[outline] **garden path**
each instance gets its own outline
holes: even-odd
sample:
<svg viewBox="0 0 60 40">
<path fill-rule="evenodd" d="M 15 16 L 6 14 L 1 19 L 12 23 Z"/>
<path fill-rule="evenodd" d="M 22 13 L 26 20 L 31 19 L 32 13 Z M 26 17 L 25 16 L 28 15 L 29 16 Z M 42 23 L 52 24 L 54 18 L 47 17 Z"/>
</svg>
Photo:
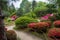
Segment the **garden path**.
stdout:
<svg viewBox="0 0 60 40">
<path fill-rule="evenodd" d="M 27 33 L 21 31 L 17 31 L 12 28 L 15 26 L 8 26 L 10 27 L 5 27 L 9 30 L 14 30 L 16 32 L 17 36 L 18 37 L 22 39 L 20 40 L 43 40 L 33 35 L 31 35 Z"/>
</svg>

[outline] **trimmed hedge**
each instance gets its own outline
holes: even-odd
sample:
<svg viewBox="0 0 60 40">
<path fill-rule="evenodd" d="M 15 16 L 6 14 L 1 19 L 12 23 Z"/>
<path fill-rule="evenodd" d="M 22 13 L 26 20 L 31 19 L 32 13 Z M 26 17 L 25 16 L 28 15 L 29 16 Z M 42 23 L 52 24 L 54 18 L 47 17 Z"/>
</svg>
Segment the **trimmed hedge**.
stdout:
<svg viewBox="0 0 60 40">
<path fill-rule="evenodd" d="M 19 17 L 15 22 L 16 28 L 20 28 L 18 29 L 23 28 L 27 28 L 27 24 L 35 22 L 38 22 L 38 20 L 28 17 L 24 16 L 25 17 Z"/>
</svg>

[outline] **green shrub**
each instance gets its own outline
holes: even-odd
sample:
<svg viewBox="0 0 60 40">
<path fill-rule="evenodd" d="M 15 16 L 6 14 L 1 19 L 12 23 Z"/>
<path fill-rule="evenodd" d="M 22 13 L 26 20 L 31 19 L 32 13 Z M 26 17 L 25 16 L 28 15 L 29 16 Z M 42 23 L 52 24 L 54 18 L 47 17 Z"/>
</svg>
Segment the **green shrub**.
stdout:
<svg viewBox="0 0 60 40">
<path fill-rule="evenodd" d="M 31 17 L 32 18 L 36 18 L 37 17 L 35 13 L 34 12 L 30 12 L 28 13 L 27 13 L 23 16 Z"/>
<path fill-rule="evenodd" d="M 18 18 L 15 22 L 16 28 L 20 28 L 18 29 L 23 28 L 27 28 L 27 24 L 34 22 L 39 22 L 37 20 L 30 17 L 24 17 L 26 16 Z"/>
<path fill-rule="evenodd" d="M 6 30 L 7 40 L 17 40 L 17 36 L 15 32 L 16 31 L 11 30 L 8 30 L 7 32 Z"/>
<path fill-rule="evenodd" d="M 36 17 L 40 17 L 46 15 L 47 13 L 46 14 L 47 8 L 45 7 L 37 7 L 36 9 L 35 7 L 34 13 L 38 16 Z"/>
</svg>

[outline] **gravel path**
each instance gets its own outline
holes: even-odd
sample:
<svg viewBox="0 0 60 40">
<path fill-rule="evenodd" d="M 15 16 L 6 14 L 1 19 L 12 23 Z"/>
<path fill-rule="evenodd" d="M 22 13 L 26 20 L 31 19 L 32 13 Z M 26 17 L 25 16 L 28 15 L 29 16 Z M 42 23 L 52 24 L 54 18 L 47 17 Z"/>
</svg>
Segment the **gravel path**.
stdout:
<svg viewBox="0 0 60 40">
<path fill-rule="evenodd" d="M 16 32 L 17 36 L 18 37 L 22 39 L 20 40 L 43 40 L 37 37 L 24 32 L 20 31 L 18 31 L 14 30 Z M 5 27 L 9 30 L 13 30 L 13 28 L 15 26 L 11 26 L 9 27 Z"/>
</svg>

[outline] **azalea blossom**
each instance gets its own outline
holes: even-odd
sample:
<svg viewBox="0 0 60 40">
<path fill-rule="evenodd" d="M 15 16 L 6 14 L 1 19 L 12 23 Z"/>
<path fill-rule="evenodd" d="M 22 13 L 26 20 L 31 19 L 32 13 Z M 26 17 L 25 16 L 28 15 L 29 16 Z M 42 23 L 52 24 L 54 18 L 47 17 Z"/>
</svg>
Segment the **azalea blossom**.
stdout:
<svg viewBox="0 0 60 40">
<path fill-rule="evenodd" d="M 49 18 L 50 17 L 54 15 L 52 14 L 48 14 L 40 18 L 43 20 L 48 20 Z"/>
<path fill-rule="evenodd" d="M 43 20 L 48 20 L 48 16 L 44 16 L 40 18 Z"/>
<path fill-rule="evenodd" d="M 58 20 L 53 23 L 55 27 L 60 27 L 60 20 Z"/>
<path fill-rule="evenodd" d="M 48 33 L 48 37 L 54 39 L 52 40 L 57 40 L 55 39 L 60 40 L 60 30 L 59 32 L 60 28 L 53 28 L 49 30 Z"/>
<path fill-rule="evenodd" d="M 11 20 L 14 20 L 12 21 L 16 20 L 17 16 L 15 15 L 14 15 L 11 17 Z"/>
</svg>

